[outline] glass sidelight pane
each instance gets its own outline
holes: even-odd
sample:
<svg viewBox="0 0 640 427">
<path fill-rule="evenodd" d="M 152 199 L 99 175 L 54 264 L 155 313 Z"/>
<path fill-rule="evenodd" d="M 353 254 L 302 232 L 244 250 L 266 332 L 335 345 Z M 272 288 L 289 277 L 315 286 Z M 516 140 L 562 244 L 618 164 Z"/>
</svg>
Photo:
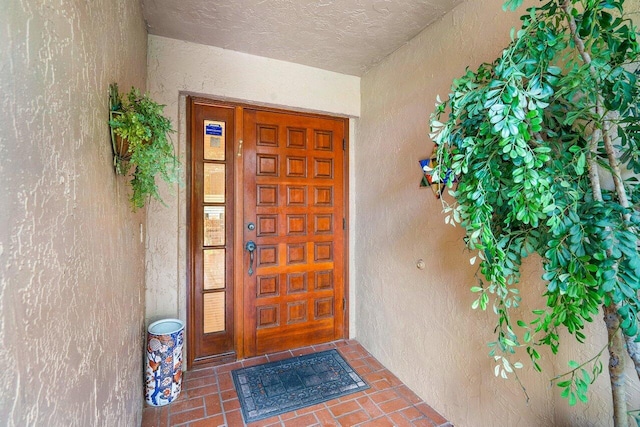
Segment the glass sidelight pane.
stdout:
<svg viewBox="0 0 640 427">
<path fill-rule="evenodd" d="M 220 246 L 225 244 L 225 206 L 204 206 L 204 246 Z"/>
<path fill-rule="evenodd" d="M 205 290 L 220 289 L 225 287 L 225 249 L 204 249 L 204 284 L 203 286 Z"/>
<path fill-rule="evenodd" d="M 209 160 L 225 160 L 225 122 L 220 121 L 204 120 L 204 159 Z"/>
<path fill-rule="evenodd" d="M 204 163 L 204 203 L 225 203 L 225 164 L 220 164 Z"/>
<path fill-rule="evenodd" d="M 225 292 L 217 292 L 215 293 L 207 293 L 203 295 L 203 319 L 204 323 L 203 327 L 204 333 L 220 332 L 225 330 Z"/>
</svg>

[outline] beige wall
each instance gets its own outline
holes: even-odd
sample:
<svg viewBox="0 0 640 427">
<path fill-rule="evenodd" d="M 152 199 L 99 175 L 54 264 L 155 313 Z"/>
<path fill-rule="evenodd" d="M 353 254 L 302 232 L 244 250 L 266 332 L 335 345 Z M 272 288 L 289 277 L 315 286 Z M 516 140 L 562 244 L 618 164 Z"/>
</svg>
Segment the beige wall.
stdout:
<svg viewBox="0 0 640 427">
<path fill-rule="evenodd" d="M 139 3 L 131 0 L 55 1 L 0 0 L 0 94 L 0 308 L 0 424 L 4 426 L 131 426 L 140 424 L 142 405 L 143 293 L 145 247 L 140 241 L 140 228 L 145 212 L 134 215 L 129 209 L 125 180 L 113 173 L 108 124 L 108 84 L 115 81 L 124 89 L 133 85 L 145 88 L 146 52 L 146 33 Z"/>
<path fill-rule="evenodd" d="M 452 79 L 463 74 L 466 66 L 475 67 L 498 56 L 508 41 L 510 27 L 517 25 L 524 8 L 514 13 L 501 12 L 502 0 L 466 1 L 364 75 L 361 82 L 362 109 L 358 127 L 355 198 L 357 222 L 355 253 L 358 340 L 402 380 L 457 426 L 604 426 L 612 424 L 610 390 L 606 373 L 600 377 L 590 396 L 590 403 L 570 408 L 557 389 L 549 386 L 549 378 L 566 371 L 568 359 L 586 360 L 598 352 L 607 340 L 601 318 L 588 330 L 593 339 L 587 345 L 579 345 L 571 338 L 564 340 L 555 363 L 549 357 L 543 365 L 544 373 L 539 375 L 528 368 L 526 353 L 522 358 L 526 367 L 521 375 L 531 399 L 528 406 L 517 383 L 495 378 L 486 343 L 495 339 L 492 333 L 495 320 L 493 314 L 470 310 L 473 297 L 468 288 L 475 284 L 474 271 L 464 250 L 462 230 L 445 225 L 441 205 L 429 189 L 417 188 L 422 174 L 417 161 L 430 155 L 433 145 L 428 136 L 428 122 L 437 94 L 447 97 Z M 544 290 L 536 262 L 527 262 L 522 279 L 524 312 L 543 304 L 539 296 Z M 639 407 L 637 390 L 631 389 L 633 407 Z M 415 262 L 422 257 L 426 262 L 426 270 L 418 270 Z"/>
<path fill-rule="evenodd" d="M 150 35 L 148 58 L 148 88 L 152 96 L 167 105 L 165 111 L 179 130 L 174 140 L 180 155 L 185 160 L 186 133 L 185 94 L 194 94 L 221 100 L 228 100 L 300 111 L 316 112 L 349 117 L 359 116 L 360 110 L 360 78 L 290 63 L 188 42 Z M 186 321 L 186 187 L 170 190 L 164 187 L 163 197 L 169 206 L 165 207 L 157 203 L 152 203 L 148 212 L 148 234 L 146 312 L 148 321 L 174 315 Z"/>
</svg>

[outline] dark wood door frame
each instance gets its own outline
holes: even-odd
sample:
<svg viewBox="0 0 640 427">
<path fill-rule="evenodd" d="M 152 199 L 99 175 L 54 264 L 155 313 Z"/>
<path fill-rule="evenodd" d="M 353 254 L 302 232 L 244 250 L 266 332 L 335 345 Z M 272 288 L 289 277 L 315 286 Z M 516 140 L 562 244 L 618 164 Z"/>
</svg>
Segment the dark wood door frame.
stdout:
<svg viewBox="0 0 640 427">
<path fill-rule="evenodd" d="M 233 140 L 228 142 L 233 144 L 233 168 L 233 204 L 234 208 L 233 219 L 233 247 L 234 261 L 233 274 L 234 287 L 233 296 L 235 355 L 238 361 L 245 358 L 244 343 L 244 294 L 243 283 L 245 266 L 243 262 L 244 256 L 244 201 L 242 188 L 244 184 L 243 145 L 243 112 L 245 108 L 269 112 L 292 114 L 310 117 L 341 119 L 344 124 L 344 152 L 343 179 L 344 203 L 343 210 L 345 219 L 344 240 L 344 275 L 343 296 L 345 300 L 344 309 L 343 334 L 345 338 L 349 338 L 349 318 L 350 314 L 349 301 L 349 183 L 349 119 L 312 113 L 307 113 L 240 103 L 233 103 L 206 98 L 188 96 L 186 101 L 187 105 L 187 152 L 186 183 L 189 189 L 193 186 L 191 144 L 193 133 L 191 122 L 191 106 L 195 103 L 216 107 L 234 108 L 235 114 Z M 194 254 L 189 241 L 187 241 L 187 284 L 187 347 L 189 366 L 200 366 L 213 363 L 227 362 L 227 359 L 213 359 L 194 361 L 193 354 L 195 342 L 194 324 L 196 320 L 192 315 L 192 305 Z M 189 212 L 187 218 L 187 230 L 192 228 Z M 190 212 L 191 206 L 190 197 L 187 197 L 187 211 Z"/>
</svg>

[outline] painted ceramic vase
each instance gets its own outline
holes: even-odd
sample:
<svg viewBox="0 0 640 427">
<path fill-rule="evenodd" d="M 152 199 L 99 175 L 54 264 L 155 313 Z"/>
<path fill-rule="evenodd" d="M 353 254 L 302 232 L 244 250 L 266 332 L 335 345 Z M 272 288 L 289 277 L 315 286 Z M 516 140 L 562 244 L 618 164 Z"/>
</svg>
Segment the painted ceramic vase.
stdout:
<svg viewBox="0 0 640 427">
<path fill-rule="evenodd" d="M 184 322 L 178 319 L 164 319 L 153 323 L 148 327 L 146 357 L 145 377 L 146 381 L 145 392 L 145 399 L 148 405 L 161 406 L 168 404 L 177 399 L 181 390 L 182 370 L 182 351 L 184 339 Z"/>
</svg>

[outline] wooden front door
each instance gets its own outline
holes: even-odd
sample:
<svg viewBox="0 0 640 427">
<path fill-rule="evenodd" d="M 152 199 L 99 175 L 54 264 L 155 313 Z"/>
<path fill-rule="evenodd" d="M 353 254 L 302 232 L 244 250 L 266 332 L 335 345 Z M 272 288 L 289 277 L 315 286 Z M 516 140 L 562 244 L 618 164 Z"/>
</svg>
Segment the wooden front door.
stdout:
<svg viewBox="0 0 640 427">
<path fill-rule="evenodd" d="M 190 120 L 188 233 L 189 239 L 188 341 L 188 363 L 192 365 L 220 362 L 340 339 L 346 335 L 346 131 L 348 123 L 346 119 L 259 109 L 189 97 L 188 110 Z"/>
<path fill-rule="evenodd" d="M 345 136 L 346 120 L 314 117 L 285 113 L 245 109 L 243 122 L 244 136 L 244 255 L 245 329 L 244 333 L 245 357 L 335 340 L 344 336 L 345 301 L 344 296 L 345 268 L 344 250 L 346 221 L 344 180 Z M 254 242 L 253 263 L 247 246 L 248 242 Z"/>
</svg>

